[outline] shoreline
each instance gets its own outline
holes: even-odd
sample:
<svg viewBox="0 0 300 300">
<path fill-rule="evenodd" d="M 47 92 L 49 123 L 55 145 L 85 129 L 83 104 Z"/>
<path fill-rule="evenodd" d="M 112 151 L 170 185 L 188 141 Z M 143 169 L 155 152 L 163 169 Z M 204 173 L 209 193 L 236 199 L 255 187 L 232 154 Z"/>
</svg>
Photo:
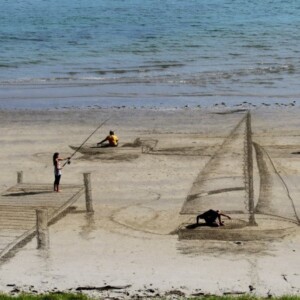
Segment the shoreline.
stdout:
<svg viewBox="0 0 300 300">
<path fill-rule="evenodd" d="M 295 94 L 281 95 L 279 91 L 276 95 L 271 94 L 223 93 L 207 93 L 194 90 L 193 87 L 176 85 L 157 86 L 149 85 L 124 85 L 117 83 L 112 85 L 100 84 L 92 85 L 88 84 L 66 86 L 62 85 L 45 86 L 41 85 L 10 86 L 0 85 L 0 109 L 12 110 L 15 109 L 33 109 L 37 110 L 52 109 L 72 109 L 81 108 L 85 109 L 94 108 L 94 109 L 101 108 L 105 109 L 130 107 L 131 108 L 151 108 L 155 109 L 184 108 L 201 108 L 208 109 L 216 107 L 246 108 L 255 108 L 263 106 L 286 107 L 290 107 L 299 106 L 299 95 Z"/>
<path fill-rule="evenodd" d="M 236 110 L 240 109 L 243 110 L 253 110 L 261 108 L 268 108 L 268 107 L 280 109 L 288 108 L 299 107 L 299 106 L 295 100 L 291 101 L 283 102 L 276 102 L 272 101 L 267 101 L 256 104 L 246 101 L 240 102 L 236 104 L 231 104 L 225 101 L 217 102 L 209 104 L 207 103 L 203 104 L 196 103 L 191 103 L 188 101 L 183 101 L 181 103 L 170 105 L 165 106 L 152 104 L 146 105 L 142 103 L 128 104 L 124 105 L 121 100 L 118 104 L 104 105 L 95 104 L 77 105 L 71 105 L 63 104 L 46 106 L 48 105 L 46 103 L 39 105 L 34 104 L 23 101 L 15 106 L 11 107 L 10 105 L 4 105 L 0 103 L 0 111 L 42 111 L 65 110 L 93 110 L 102 109 L 106 110 L 113 109 L 128 109 L 151 110 L 169 110 L 192 109 L 196 109 L 211 110 L 215 109 Z"/>
<path fill-rule="evenodd" d="M 15 108 L 6 107 L 8 108 L 0 107 L 0 111 L 7 112 L 41 112 L 46 111 L 50 112 L 57 111 L 88 111 L 103 110 L 108 111 L 119 110 L 124 111 L 128 110 L 153 111 L 176 111 L 185 110 L 198 111 L 209 112 L 224 111 L 224 114 L 231 113 L 260 110 L 266 109 L 275 110 L 286 110 L 295 108 L 296 109 L 300 107 L 297 105 L 296 101 L 285 103 L 274 103 L 270 104 L 263 102 L 261 104 L 257 105 L 252 104 L 251 102 L 244 101 L 240 103 L 235 105 L 228 105 L 224 102 L 215 103 L 209 106 L 203 106 L 199 104 L 192 105 L 188 104 L 183 104 L 180 106 L 175 105 L 171 106 L 159 106 L 151 105 L 147 106 L 143 105 L 113 105 L 105 107 L 98 105 L 74 106 L 66 106 L 40 107 L 35 108 L 31 107 L 13 107 Z"/>
</svg>

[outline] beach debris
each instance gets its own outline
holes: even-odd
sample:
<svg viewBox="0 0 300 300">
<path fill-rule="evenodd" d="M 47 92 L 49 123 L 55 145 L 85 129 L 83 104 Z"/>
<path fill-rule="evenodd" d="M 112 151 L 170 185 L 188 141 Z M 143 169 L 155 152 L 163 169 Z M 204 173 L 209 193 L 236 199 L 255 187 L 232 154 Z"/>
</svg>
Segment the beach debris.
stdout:
<svg viewBox="0 0 300 300">
<path fill-rule="evenodd" d="M 203 292 L 195 292 L 197 293 L 192 293 L 191 296 L 196 296 L 194 297 L 201 296 L 208 296 L 210 295 Z"/>
<path fill-rule="evenodd" d="M 170 295 L 174 295 L 182 297 L 186 296 L 185 295 L 185 293 L 179 290 L 171 290 L 165 293 L 167 294 L 165 294 L 166 296 Z"/>
<path fill-rule="evenodd" d="M 288 282 L 287 277 L 287 275 L 286 274 L 282 274 L 283 279 L 287 282 Z"/>
<path fill-rule="evenodd" d="M 88 286 L 78 287 L 77 286 L 76 291 L 82 291 L 95 290 L 99 291 L 116 290 L 125 289 L 131 287 L 131 285 L 117 286 L 107 285 L 105 286 L 98 287 L 92 286 Z"/>
<path fill-rule="evenodd" d="M 243 295 L 247 293 L 244 291 L 232 291 L 230 292 L 225 292 L 223 293 L 224 297 L 226 295 Z"/>
<path fill-rule="evenodd" d="M 243 243 L 239 241 L 235 241 L 237 242 L 233 242 L 238 245 L 242 245 Z"/>
<path fill-rule="evenodd" d="M 251 292 L 256 289 L 251 285 L 249 285 L 249 291 Z"/>
<path fill-rule="evenodd" d="M 19 293 L 22 291 L 20 289 L 16 287 L 17 288 L 15 288 L 9 292 L 12 294 Z"/>
</svg>

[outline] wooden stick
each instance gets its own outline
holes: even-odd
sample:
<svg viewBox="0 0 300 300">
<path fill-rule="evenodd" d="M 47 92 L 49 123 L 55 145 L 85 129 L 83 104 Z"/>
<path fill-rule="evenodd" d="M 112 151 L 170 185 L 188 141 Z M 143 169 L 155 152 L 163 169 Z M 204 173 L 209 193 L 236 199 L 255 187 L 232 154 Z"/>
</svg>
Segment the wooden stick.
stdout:
<svg viewBox="0 0 300 300">
<path fill-rule="evenodd" d="M 18 173 L 17 171 L 17 183 L 19 184 L 23 183 L 23 171 L 19 171 Z"/>
<path fill-rule="evenodd" d="M 95 211 L 93 210 L 92 195 L 92 191 L 90 177 L 90 173 L 85 173 L 83 174 L 84 178 L 85 191 L 86 201 L 86 208 L 87 212 L 91 213 Z"/>
<path fill-rule="evenodd" d="M 49 240 L 48 221 L 48 213 L 47 209 L 36 209 L 36 220 L 37 240 L 37 248 L 40 249 L 47 249 L 49 246 Z"/>
<path fill-rule="evenodd" d="M 251 119 L 251 115 L 249 111 L 248 111 L 247 115 L 246 124 L 246 135 L 247 149 L 246 147 L 247 155 L 247 159 L 246 164 L 247 162 L 248 182 L 248 191 L 249 211 L 250 215 L 249 216 L 249 225 L 252 226 L 256 226 L 257 224 L 255 220 L 255 216 L 254 211 L 255 210 L 254 203 L 254 197 L 253 176 L 253 155 L 252 146 L 253 148 L 252 142 L 252 138 Z"/>
</svg>

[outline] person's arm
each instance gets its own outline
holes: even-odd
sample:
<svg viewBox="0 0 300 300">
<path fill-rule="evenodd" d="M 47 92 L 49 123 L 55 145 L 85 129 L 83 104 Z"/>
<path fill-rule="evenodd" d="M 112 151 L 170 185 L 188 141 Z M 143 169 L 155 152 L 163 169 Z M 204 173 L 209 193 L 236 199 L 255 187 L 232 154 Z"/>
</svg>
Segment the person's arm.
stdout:
<svg viewBox="0 0 300 300">
<path fill-rule="evenodd" d="M 107 137 L 98 143 L 96 144 L 99 145 L 108 140 L 108 137 Z"/>
<path fill-rule="evenodd" d="M 63 167 L 59 168 L 58 167 L 58 161 L 70 160 L 71 158 L 72 157 L 68 157 L 66 158 L 58 158 L 56 159 L 57 163 L 56 164 L 56 168 L 59 170 L 63 169 Z"/>
<path fill-rule="evenodd" d="M 231 217 L 223 213 L 220 213 L 220 215 L 228 218 L 229 219 L 231 219 Z"/>
<path fill-rule="evenodd" d="M 72 157 L 68 157 L 66 158 L 58 158 L 56 159 L 60 161 L 67 160 L 68 160 Z"/>
<path fill-rule="evenodd" d="M 221 219 L 221 216 L 228 217 L 226 218 L 231 219 L 231 217 L 223 213 L 219 212 L 218 217 L 219 225 L 222 226 L 224 225 L 224 223 Z"/>
</svg>

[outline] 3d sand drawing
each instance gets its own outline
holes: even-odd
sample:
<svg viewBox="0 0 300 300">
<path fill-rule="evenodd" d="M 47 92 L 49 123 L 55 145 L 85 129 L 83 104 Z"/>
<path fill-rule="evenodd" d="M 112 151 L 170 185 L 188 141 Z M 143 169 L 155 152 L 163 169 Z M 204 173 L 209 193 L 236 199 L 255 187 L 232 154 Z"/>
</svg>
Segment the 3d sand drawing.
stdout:
<svg viewBox="0 0 300 300">
<path fill-rule="evenodd" d="M 179 227 L 162 234 L 178 233 L 179 240 L 192 239 L 204 239 L 232 241 L 264 240 L 281 238 L 297 230 L 300 223 L 294 200 L 284 179 L 278 171 L 272 159 L 281 148 L 276 145 L 260 146 L 258 141 L 252 140 L 251 125 L 251 115 L 247 112 L 241 119 L 235 127 L 225 139 L 222 144 L 200 147 L 179 147 L 157 148 L 158 141 L 154 138 L 138 138 L 134 141 L 113 149 L 101 148 L 90 145 L 86 145 L 79 150 L 83 156 L 76 159 L 93 160 L 96 156 L 100 159 L 121 160 L 129 160 L 132 150 L 136 156 L 145 155 L 186 155 L 210 155 L 210 159 L 195 180 L 180 212 L 182 222 L 177 223 Z M 54 201 L 52 195 L 52 186 L 48 184 L 38 184 L 22 183 L 21 178 L 18 184 L 2 194 L 0 207 L 1 217 L 0 257 L 5 258 L 25 243 L 36 234 L 36 214 L 35 209 L 48 209 L 49 224 L 56 219 L 70 207 L 84 192 L 84 185 L 64 185 L 64 192 Z M 196 215 L 211 208 L 221 210 L 232 217 L 232 221 L 227 221 L 224 227 L 212 228 L 205 226 L 192 226 L 195 222 Z M 134 210 L 134 206 L 125 208 L 123 215 L 118 211 L 118 222 L 123 226 L 139 231 L 143 230 L 144 214 L 149 210 Z M 132 222 L 131 207 L 135 217 L 142 219 Z M 151 218 L 150 222 L 156 223 Z"/>
<path fill-rule="evenodd" d="M 91 196 L 90 173 L 84 173 L 84 185 L 72 184 L 64 184 L 64 192 L 59 194 L 54 199 L 53 194 L 53 186 L 49 184 L 23 183 L 23 173 L 18 171 L 18 181 L 16 185 L 10 188 L 1 195 L 0 213 L 1 217 L 0 229 L 1 233 L 0 240 L 0 262 L 4 262 L 8 258 L 12 256 L 19 248 L 23 246 L 35 236 L 37 236 L 37 248 L 45 249 L 49 247 L 48 226 L 52 224 L 68 213 L 72 204 L 76 202 L 85 191 L 86 197 L 87 211 L 93 212 Z"/>
<path fill-rule="evenodd" d="M 89 160 L 98 160 L 96 159 L 105 160 L 130 160 L 138 158 L 142 153 L 148 153 L 153 150 L 156 146 L 158 142 L 157 140 L 148 138 L 148 139 L 138 137 L 132 142 L 124 143 L 120 143 L 118 147 L 100 147 L 94 144 L 86 144 L 82 147 L 75 145 L 68 146 L 73 150 L 77 151 L 83 155 L 80 159 Z"/>
<path fill-rule="evenodd" d="M 231 132 L 197 177 L 181 210 L 181 214 L 188 216 L 186 221 L 178 230 L 179 239 L 241 240 L 241 241 L 274 239 L 282 237 L 294 231 L 300 223 L 293 199 L 285 182 L 278 172 L 267 151 L 257 143 L 252 141 L 251 122 L 251 116 L 248 112 Z M 215 228 L 193 225 L 196 215 L 209 209 L 218 209 L 232 216 L 232 221 L 226 221 L 226 226 Z"/>
</svg>

